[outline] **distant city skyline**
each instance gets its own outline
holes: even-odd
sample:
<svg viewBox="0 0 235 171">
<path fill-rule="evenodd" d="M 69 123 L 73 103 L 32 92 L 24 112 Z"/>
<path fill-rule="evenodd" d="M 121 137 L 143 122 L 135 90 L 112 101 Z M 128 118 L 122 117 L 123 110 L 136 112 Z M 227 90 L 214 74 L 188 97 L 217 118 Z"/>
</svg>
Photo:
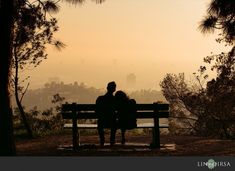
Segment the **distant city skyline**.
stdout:
<svg viewBox="0 0 235 171">
<path fill-rule="evenodd" d="M 50 78 L 57 77 L 62 81 L 66 83 L 72 83 L 76 81 L 79 83 L 84 82 L 86 85 L 98 88 L 104 88 L 108 82 L 113 80 L 117 82 L 118 89 L 127 89 L 126 76 L 133 72 L 138 79 L 134 89 L 155 89 L 160 90 L 159 83 L 167 73 L 179 73 L 184 72 L 189 76 L 199 68 L 203 63 L 203 58 L 207 56 L 212 52 L 219 53 L 226 50 L 223 44 L 219 44 L 215 42 L 216 34 L 204 36 L 198 29 L 199 24 L 206 12 L 208 0 L 150 0 L 146 1 L 140 0 L 106 0 L 103 4 L 99 4 L 88 2 L 81 6 L 69 5 L 65 3 L 60 3 L 60 12 L 54 16 L 58 19 L 60 30 L 55 37 L 64 42 L 67 46 L 61 51 L 56 51 L 53 47 L 48 47 L 48 58 L 39 66 L 31 70 L 27 70 L 22 73 L 22 77 L 31 76 L 30 81 L 30 88 L 38 88 L 43 86 Z"/>
</svg>

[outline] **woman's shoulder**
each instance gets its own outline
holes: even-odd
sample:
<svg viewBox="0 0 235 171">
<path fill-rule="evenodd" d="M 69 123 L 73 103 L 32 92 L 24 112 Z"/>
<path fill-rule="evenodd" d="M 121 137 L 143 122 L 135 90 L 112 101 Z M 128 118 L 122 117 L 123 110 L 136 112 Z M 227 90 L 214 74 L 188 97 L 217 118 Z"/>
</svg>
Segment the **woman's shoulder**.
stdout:
<svg viewBox="0 0 235 171">
<path fill-rule="evenodd" d="M 136 104 L 136 100 L 135 99 L 131 99 L 129 100 L 130 104 Z"/>
</svg>

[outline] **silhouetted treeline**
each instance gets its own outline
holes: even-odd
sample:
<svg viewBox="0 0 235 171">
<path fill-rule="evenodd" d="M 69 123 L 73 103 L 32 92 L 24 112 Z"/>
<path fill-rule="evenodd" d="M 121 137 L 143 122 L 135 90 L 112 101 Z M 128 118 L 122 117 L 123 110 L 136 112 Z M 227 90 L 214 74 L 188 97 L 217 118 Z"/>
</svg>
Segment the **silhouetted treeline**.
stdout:
<svg viewBox="0 0 235 171">
<path fill-rule="evenodd" d="M 62 97 L 65 97 L 65 101 L 67 102 L 86 103 L 95 103 L 97 97 L 101 95 L 106 91 L 104 87 L 104 89 L 98 89 L 94 87 L 89 87 L 87 86 L 83 83 L 79 83 L 75 82 L 70 84 L 66 84 L 62 82 L 58 83 L 55 82 L 45 83 L 44 87 L 37 89 L 32 90 L 28 90 L 23 100 L 23 104 L 26 108 L 26 110 L 29 110 L 36 106 L 40 110 L 49 109 L 52 105 L 51 101 L 53 97 L 53 95 L 58 94 Z M 158 101 L 165 101 L 165 99 L 160 91 L 152 90 L 137 90 L 139 91 L 127 92 L 127 93 L 130 97 L 136 99 L 137 103 L 152 103 Z"/>
<path fill-rule="evenodd" d="M 163 101 L 166 102 L 166 100 L 163 95 L 161 91 L 153 90 L 150 89 L 146 90 L 142 89 L 142 90 L 135 91 L 128 93 L 130 97 L 130 98 L 134 98 L 137 102 L 138 103 L 151 103 L 159 101 Z"/>
</svg>

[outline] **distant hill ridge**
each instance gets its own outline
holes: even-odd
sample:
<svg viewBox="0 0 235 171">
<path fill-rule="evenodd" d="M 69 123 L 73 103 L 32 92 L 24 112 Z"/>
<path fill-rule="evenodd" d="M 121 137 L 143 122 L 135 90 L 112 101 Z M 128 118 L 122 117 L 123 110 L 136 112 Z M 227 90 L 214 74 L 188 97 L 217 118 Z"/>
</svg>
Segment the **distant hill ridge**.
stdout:
<svg viewBox="0 0 235 171">
<path fill-rule="evenodd" d="M 101 95 L 105 93 L 105 89 L 98 89 L 94 87 L 89 87 L 84 84 L 85 83 L 77 84 L 79 83 L 75 82 L 72 84 L 66 84 L 62 82 L 60 83 L 52 82 L 44 84 L 44 87 L 37 89 L 32 90 L 28 90 L 23 100 L 23 104 L 26 108 L 26 110 L 29 110 L 36 106 L 40 110 L 48 109 L 54 105 L 51 102 L 53 95 L 58 94 L 62 97 L 65 97 L 65 101 L 69 102 L 86 103 L 95 103 L 96 98 Z M 160 91 L 154 90 L 149 90 L 139 90 L 128 92 L 126 93 L 128 94 L 130 98 L 134 98 L 137 102 L 138 103 L 152 103 L 158 101 L 166 101 L 164 97 Z M 13 98 L 13 104 L 15 103 Z"/>
</svg>

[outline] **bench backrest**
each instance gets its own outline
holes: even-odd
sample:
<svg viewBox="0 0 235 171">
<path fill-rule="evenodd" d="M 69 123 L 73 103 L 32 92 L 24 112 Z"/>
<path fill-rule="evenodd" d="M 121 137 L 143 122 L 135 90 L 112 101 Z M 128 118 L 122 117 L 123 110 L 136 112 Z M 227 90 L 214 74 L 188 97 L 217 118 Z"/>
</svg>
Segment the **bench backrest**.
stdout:
<svg viewBox="0 0 235 171">
<path fill-rule="evenodd" d="M 63 119 L 71 119 L 75 118 L 80 119 L 98 119 L 98 115 L 95 113 L 96 107 L 96 105 L 94 104 L 79 104 L 73 103 L 71 104 L 63 104 L 62 107 L 62 113 Z M 169 116 L 169 104 L 166 104 L 154 103 L 152 104 L 136 104 L 135 108 L 136 108 L 137 111 L 136 116 L 138 118 L 168 118 Z"/>
</svg>

